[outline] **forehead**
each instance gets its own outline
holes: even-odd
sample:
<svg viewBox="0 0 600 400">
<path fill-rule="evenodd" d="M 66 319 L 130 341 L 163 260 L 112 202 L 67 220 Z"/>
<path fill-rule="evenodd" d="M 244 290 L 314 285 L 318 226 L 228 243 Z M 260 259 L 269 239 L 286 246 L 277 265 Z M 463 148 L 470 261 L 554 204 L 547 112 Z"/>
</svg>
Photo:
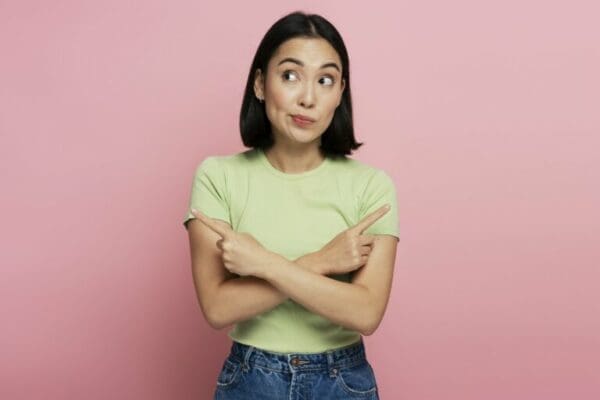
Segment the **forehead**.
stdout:
<svg viewBox="0 0 600 400">
<path fill-rule="evenodd" d="M 319 38 L 293 38 L 282 43 L 272 57 L 269 64 L 276 67 L 280 60 L 289 57 L 298 59 L 304 63 L 307 68 L 312 68 L 316 69 L 326 62 L 336 62 L 342 69 L 341 61 L 337 52 L 325 39 Z"/>
</svg>

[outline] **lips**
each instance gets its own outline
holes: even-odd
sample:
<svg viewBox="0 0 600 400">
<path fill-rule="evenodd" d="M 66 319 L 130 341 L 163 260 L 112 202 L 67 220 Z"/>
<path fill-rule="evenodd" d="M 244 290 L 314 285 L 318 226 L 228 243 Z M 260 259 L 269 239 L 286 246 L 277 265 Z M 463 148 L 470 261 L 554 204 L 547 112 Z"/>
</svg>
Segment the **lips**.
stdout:
<svg viewBox="0 0 600 400">
<path fill-rule="evenodd" d="M 292 115 L 292 117 L 303 122 L 315 122 L 315 119 L 310 118 L 310 117 L 298 114 L 294 115 Z"/>
</svg>

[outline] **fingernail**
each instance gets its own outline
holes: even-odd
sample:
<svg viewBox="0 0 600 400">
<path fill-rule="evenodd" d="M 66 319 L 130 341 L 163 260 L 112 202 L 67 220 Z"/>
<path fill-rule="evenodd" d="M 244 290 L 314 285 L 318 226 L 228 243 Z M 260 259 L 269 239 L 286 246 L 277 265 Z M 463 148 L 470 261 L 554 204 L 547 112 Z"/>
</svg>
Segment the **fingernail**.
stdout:
<svg viewBox="0 0 600 400">
<path fill-rule="evenodd" d="M 191 211 L 192 213 L 196 214 L 198 211 L 196 209 L 192 208 Z"/>
</svg>

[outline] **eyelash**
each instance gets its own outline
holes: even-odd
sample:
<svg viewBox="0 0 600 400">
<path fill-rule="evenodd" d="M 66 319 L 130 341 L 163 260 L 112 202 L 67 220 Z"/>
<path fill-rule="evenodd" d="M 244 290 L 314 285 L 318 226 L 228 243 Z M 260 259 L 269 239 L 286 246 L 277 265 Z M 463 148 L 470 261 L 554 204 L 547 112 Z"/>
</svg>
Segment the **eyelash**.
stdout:
<svg viewBox="0 0 600 400">
<path fill-rule="evenodd" d="M 285 70 L 281 75 L 281 76 L 285 81 L 285 75 L 291 73 L 295 73 L 294 71 L 290 70 Z M 335 85 L 335 80 L 332 76 L 328 75 L 326 75 L 324 76 L 330 79 L 331 79 L 331 84 L 327 86 L 331 86 Z"/>
</svg>

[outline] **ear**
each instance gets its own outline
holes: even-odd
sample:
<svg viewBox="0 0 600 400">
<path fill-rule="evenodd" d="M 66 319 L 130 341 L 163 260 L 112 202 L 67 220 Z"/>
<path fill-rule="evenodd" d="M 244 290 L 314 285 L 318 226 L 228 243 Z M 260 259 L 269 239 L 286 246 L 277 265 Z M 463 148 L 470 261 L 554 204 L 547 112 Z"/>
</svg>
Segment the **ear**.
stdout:
<svg viewBox="0 0 600 400">
<path fill-rule="evenodd" d="M 341 104 L 343 96 L 343 92 L 345 88 L 345 79 L 342 79 L 341 84 L 340 95 L 340 99 L 337 106 L 339 106 Z"/>
<path fill-rule="evenodd" d="M 254 84 L 254 88 L 255 96 L 259 98 L 263 98 L 264 100 L 264 77 L 261 70 L 257 69 L 255 72 Z"/>
</svg>

